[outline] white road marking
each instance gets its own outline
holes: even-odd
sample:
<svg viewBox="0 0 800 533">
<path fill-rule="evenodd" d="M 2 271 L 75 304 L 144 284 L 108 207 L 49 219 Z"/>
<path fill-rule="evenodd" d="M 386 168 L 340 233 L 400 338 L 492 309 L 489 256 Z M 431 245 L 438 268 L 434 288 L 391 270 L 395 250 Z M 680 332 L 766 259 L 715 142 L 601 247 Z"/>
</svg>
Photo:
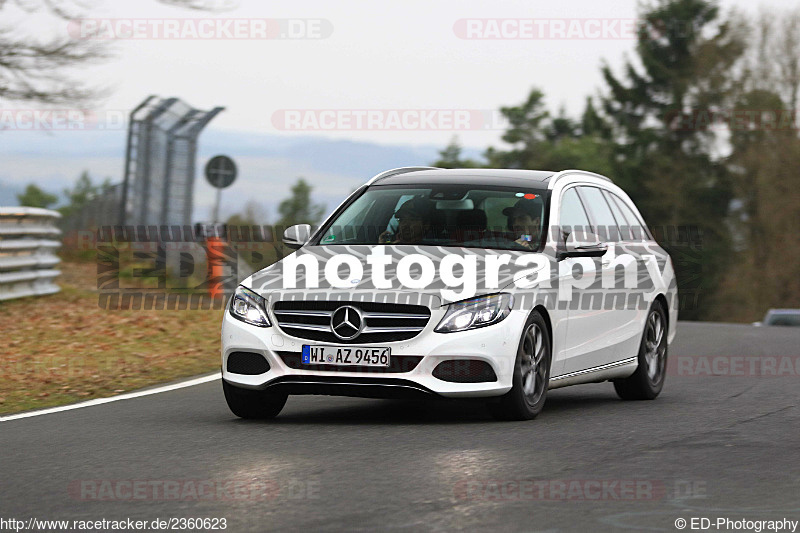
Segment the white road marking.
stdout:
<svg viewBox="0 0 800 533">
<path fill-rule="evenodd" d="M 4 422 L 56 413 L 78 409 L 109 403 L 137 398 L 171 391 L 211 382 L 221 378 L 221 373 L 218 372 L 214 374 L 172 384 L 145 390 L 123 394 L 115 396 L 90 400 L 84 402 L 51 408 L 33 411 L 2 417 L 0 417 L 0 422 Z"/>
</svg>

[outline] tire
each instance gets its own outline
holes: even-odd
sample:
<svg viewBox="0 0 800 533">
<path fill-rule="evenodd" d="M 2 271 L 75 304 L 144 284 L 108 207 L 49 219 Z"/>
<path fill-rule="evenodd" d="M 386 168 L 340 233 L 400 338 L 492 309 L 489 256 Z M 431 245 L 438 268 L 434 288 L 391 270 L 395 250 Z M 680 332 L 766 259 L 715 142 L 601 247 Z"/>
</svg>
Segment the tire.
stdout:
<svg viewBox="0 0 800 533">
<path fill-rule="evenodd" d="M 244 419 L 273 419 L 281 412 L 287 400 L 287 395 L 273 392 L 250 390 L 237 387 L 223 380 L 223 387 L 224 395 L 228 405 L 233 414 Z"/>
<path fill-rule="evenodd" d="M 551 358 L 551 344 L 545 320 L 538 312 L 534 311 L 528 319 L 523 330 L 520 340 L 515 363 L 511 390 L 503 396 L 489 403 L 490 410 L 495 418 L 502 420 L 530 420 L 535 418 L 541 411 L 545 403 L 550 374 Z"/>
<path fill-rule="evenodd" d="M 663 387 L 666 375 L 667 353 L 668 349 L 667 342 L 667 314 L 661 302 L 656 301 L 651 307 L 647 317 L 638 355 L 638 368 L 629 378 L 614 380 L 614 387 L 619 397 L 624 400 L 653 400 L 659 395 Z"/>
</svg>

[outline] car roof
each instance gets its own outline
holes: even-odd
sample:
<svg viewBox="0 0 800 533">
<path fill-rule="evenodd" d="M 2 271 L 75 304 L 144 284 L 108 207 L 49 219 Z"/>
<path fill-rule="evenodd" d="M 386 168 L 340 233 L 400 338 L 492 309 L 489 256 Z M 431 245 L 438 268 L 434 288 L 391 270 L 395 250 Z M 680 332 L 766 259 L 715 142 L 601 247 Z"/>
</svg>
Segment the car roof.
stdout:
<svg viewBox="0 0 800 533">
<path fill-rule="evenodd" d="M 432 169 L 411 171 L 379 178 L 373 181 L 371 185 L 428 185 L 432 183 L 447 185 L 451 184 L 472 185 L 493 185 L 517 187 L 534 186 L 541 186 L 546 185 L 548 179 L 557 173 L 553 171 L 502 169 Z"/>
<path fill-rule="evenodd" d="M 772 313 L 791 314 L 800 314 L 800 309 L 795 309 L 783 308 L 781 309 L 770 309 L 768 310 L 768 314 Z"/>
</svg>

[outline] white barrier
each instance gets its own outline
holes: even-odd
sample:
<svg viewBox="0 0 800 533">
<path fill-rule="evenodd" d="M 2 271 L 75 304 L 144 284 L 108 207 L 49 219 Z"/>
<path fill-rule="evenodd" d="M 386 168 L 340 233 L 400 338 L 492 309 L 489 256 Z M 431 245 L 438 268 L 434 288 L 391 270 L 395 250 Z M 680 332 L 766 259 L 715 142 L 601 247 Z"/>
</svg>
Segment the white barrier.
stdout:
<svg viewBox="0 0 800 533">
<path fill-rule="evenodd" d="M 61 261 L 54 253 L 62 244 L 57 239 L 62 233 L 56 226 L 56 222 L 61 216 L 58 212 L 44 209 L 27 207 L 0 207 L 0 301 L 15 298 L 56 293 L 61 289 L 55 284 L 55 279 L 61 272 L 54 267 Z"/>
</svg>

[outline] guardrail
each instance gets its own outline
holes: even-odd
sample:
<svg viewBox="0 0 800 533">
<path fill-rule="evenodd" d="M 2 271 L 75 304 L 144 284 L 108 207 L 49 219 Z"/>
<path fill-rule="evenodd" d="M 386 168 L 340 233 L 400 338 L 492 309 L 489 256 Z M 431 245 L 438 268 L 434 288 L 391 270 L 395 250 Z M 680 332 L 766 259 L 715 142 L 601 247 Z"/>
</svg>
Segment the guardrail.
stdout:
<svg viewBox="0 0 800 533">
<path fill-rule="evenodd" d="M 61 272 L 54 267 L 61 261 L 54 253 L 62 244 L 57 239 L 62 233 L 56 226 L 56 222 L 61 216 L 58 212 L 44 209 L 27 207 L 0 207 L 0 301 L 15 298 L 44 295 L 59 292 L 60 288 L 55 283 L 55 279 Z"/>
</svg>

